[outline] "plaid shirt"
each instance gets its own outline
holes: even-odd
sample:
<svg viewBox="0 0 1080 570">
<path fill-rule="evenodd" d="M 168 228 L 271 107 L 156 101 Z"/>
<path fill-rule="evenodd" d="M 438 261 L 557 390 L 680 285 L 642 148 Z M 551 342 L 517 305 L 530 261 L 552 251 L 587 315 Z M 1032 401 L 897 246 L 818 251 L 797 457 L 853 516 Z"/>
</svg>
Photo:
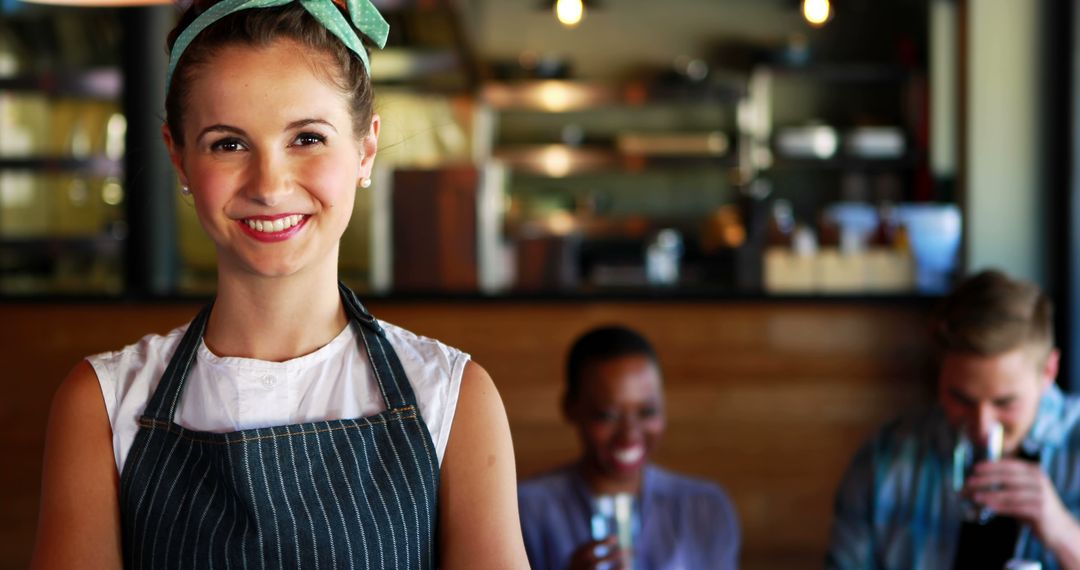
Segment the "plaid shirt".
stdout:
<svg viewBox="0 0 1080 570">
<path fill-rule="evenodd" d="M 958 432 L 951 427 L 942 409 L 935 408 L 898 419 L 887 425 L 857 453 L 837 492 L 833 530 L 825 567 L 832 569 L 894 569 L 951 570 L 956 553 L 956 544 L 962 520 L 961 500 L 953 487 L 952 458 Z M 1048 475 L 1067 509 L 1080 519 L 1080 399 L 1065 395 L 1054 385 L 1043 395 L 1033 428 L 1022 444 L 1024 451 L 1040 458 L 1041 467 Z M 1013 557 L 1041 561 L 1043 570 L 1056 570 L 1061 566 L 1025 524 L 1021 529 Z"/>
</svg>

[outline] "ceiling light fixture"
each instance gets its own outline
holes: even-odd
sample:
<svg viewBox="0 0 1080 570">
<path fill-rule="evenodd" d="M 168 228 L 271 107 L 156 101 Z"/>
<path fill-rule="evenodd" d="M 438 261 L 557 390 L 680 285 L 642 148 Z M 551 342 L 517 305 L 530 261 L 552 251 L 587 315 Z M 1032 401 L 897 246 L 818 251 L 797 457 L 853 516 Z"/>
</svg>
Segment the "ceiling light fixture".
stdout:
<svg viewBox="0 0 1080 570">
<path fill-rule="evenodd" d="M 554 7 L 556 17 L 562 25 L 568 28 L 574 28 L 580 24 L 585 15 L 585 6 L 582 0 L 557 0 Z"/>
<path fill-rule="evenodd" d="M 822 27 L 833 17 L 833 11 L 830 0 L 803 0 L 802 7 L 802 13 L 805 20 L 813 27 Z"/>
<path fill-rule="evenodd" d="M 538 7 L 544 10 L 553 12 L 557 20 L 565 27 L 571 29 L 576 28 L 585 18 L 590 11 L 599 7 L 599 0 L 543 0 L 539 3 Z"/>
</svg>

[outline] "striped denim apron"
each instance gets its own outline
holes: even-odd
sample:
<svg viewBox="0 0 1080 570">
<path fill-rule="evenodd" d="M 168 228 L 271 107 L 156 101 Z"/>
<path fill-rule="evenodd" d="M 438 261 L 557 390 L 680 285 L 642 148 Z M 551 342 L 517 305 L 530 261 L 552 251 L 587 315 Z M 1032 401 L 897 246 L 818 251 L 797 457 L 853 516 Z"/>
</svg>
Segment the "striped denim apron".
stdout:
<svg viewBox="0 0 1080 570">
<path fill-rule="evenodd" d="M 388 411 L 373 416 L 219 433 L 192 431 L 172 421 L 183 386 L 204 332 L 211 306 L 206 307 L 191 323 L 148 404 L 119 481 L 125 568 L 370 568 L 432 568 L 436 566 L 436 496 L 440 475 L 431 437 L 417 409 L 414 393 L 382 328 L 345 286 L 340 285 L 343 302 L 372 366 Z"/>
</svg>

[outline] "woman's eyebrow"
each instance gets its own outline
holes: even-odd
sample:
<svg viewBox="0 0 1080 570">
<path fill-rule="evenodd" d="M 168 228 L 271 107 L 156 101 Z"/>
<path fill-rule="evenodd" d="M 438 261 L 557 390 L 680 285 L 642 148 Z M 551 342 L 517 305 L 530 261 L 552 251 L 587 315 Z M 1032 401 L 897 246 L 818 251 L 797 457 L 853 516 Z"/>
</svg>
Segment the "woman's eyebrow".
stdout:
<svg viewBox="0 0 1080 570">
<path fill-rule="evenodd" d="M 313 124 L 319 124 L 324 125 L 332 129 L 336 134 L 337 130 L 333 124 L 325 120 L 316 118 L 308 118 L 291 122 L 287 125 L 286 130 L 292 130 L 304 127 Z"/>
<path fill-rule="evenodd" d="M 221 133 L 227 133 L 236 134 L 244 137 L 246 134 L 243 130 L 232 126 L 221 124 L 216 124 L 207 127 L 202 130 L 196 138 L 197 141 L 202 139 L 205 135 L 216 132 Z"/>
</svg>

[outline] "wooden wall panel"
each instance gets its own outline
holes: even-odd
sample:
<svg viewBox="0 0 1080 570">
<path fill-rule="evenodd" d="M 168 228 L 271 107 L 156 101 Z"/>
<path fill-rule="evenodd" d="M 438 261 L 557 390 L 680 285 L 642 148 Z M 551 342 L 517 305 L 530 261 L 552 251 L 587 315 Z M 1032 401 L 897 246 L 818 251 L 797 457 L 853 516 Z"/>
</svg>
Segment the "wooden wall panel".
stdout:
<svg viewBox="0 0 1080 570">
<path fill-rule="evenodd" d="M 371 309 L 382 318 L 466 350 L 491 373 L 503 397 L 512 428 L 520 477 L 534 474 L 573 458 L 577 452 L 576 435 L 562 421 L 558 410 L 564 352 L 576 336 L 593 325 L 620 322 L 638 328 L 655 343 L 665 371 L 670 425 L 658 457 L 661 464 L 720 482 L 729 490 L 743 520 L 745 569 L 820 568 L 828 534 L 833 491 L 855 448 L 884 420 L 930 397 L 933 373 L 923 326 L 927 307 L 918 304 L 765 302 L 723 303 L 655 302 L 487 302 L 441 303 L 374 301 Z M 196 304 L 33 304 L 0 306 L 0 356 L 7 367 L 0 404 L 0 445 L 10 466 L 0 472 L 0 565 L 25 566 L 34 531 L 42 439 L 49 400 L 56 384 L 81 356 L 124 346 L 148 332 L 164 332 L 192 317 Z"/>
</svg>

